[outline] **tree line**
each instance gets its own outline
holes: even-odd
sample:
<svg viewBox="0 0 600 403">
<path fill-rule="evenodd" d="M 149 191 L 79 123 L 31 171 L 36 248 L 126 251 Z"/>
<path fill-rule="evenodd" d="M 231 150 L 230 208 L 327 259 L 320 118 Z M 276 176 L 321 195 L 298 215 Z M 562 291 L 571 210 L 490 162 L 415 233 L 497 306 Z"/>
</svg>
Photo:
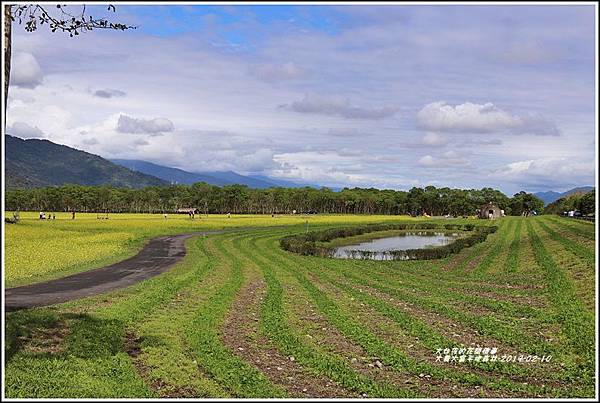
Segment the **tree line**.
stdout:
<svg viewBox="0 0 600 403">
<path fill-rule="evenodd" d="M 339 192 L 326 188 L 285 188 L 253 189 L 243 185 L 216 186 L 201 182 L 190 185 L 174 185 L 166 187 L 151 186 L 139 189 L 98 186 L 66 185 L 58 187 L 10 190 L 5 192 L 5 206 L 8 211 L 68 211 L 91 212 L 167 213 L 182 208 L 197 208 L 200 213 L 269 214 L 310 213 L 413 215 L 428 214 L 432 216 L 448 215 L 457 216 L 474 215 L 479 207 L 488 202 L 494 202 L 509 215 L 520 215 L 525 211 L 543 211 L 543 202 L 532 194 L 520 192 L 509 198 L 502 192 L 493 188 L 465 189 L 437 188 L 431 185 L 423 188 L 414 187 L 408 191 L 392 190 L 381 190 L 373 188 L 345 188 Z"/>
<path fill-rule="evenodd" d="M 565 197 L 560 198 L 546 206 L 545 213 L 550 214 L 557 214 L 561 215 L 569 211 L 579 211 L 584 215 L 594 214 L 595 210 L 595 189 L 586 193 L 575 193 Z"/>
</svg>

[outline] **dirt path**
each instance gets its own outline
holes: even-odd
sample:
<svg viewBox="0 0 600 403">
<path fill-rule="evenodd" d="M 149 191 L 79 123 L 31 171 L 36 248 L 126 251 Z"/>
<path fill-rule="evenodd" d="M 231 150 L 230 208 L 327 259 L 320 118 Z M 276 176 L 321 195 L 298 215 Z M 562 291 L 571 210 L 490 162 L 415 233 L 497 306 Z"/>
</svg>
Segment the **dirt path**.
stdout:
<svg viewBox="0 0 600 403">
<path fill-rule="evenodd" d="M 155 238 L 149 241 L 138 254 L 130 258 L 111 265 L 61 278 L 39 283 L 7 289 L 5 291 L 5 311 L 13 311 L 35 307 L 57 304 L 98 294 L 126 287 L 165 272 L 186 255 L 184 243 L 189 237 L 223 233 L 224 230 L 187 233 Z"/>
</svg>

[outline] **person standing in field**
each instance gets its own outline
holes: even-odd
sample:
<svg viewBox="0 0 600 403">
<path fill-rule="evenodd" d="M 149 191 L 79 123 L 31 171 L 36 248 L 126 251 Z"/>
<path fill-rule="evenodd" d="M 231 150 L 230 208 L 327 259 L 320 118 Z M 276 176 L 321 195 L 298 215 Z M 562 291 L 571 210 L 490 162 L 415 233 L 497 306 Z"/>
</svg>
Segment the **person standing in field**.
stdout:
<svg viewBox="0 0 600 403">
<path fill-rule="evenodd" d="M 72 213 L 72 219 L 75 219 L 75 210 L 73 210 Z"/>
</svg>

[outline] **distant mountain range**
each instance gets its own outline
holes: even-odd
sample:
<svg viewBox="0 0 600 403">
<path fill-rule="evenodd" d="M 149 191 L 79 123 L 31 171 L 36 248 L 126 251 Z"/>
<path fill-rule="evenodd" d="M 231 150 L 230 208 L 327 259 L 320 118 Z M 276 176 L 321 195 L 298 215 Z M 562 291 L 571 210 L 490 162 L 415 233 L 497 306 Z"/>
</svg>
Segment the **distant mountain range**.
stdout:
<svg viewBox="0 0 600 403">
<path fill-rule="evenodd" d="M 5 135 L 5 185 L 7 189 L 55 186 L 66 184 L 95 185 L 111 185 L 117 187 L 126 187 L 139 188 L 152 185 L 161 186 L 168 185 L 168 182 L 156 177 L 133 171 L 111 162 L 99 156 L 45 140 L 33 139 L 26 140 L 16 137 Z"/>
<path fill-rule="evenodd" d="M 575 193 L 587 193 L 595 188 L 592 186 L 585 186 L 581 187 L 577 187 L 567 191 L 561 193 L 561 192 L 550 191 L 533 193 L 534 195 L 541 199 L 547 205 L 563 197 L 565 197 Z"/>
<path fill-rule="evenodd" d="M 110 161 L 132 170 L 157 177 L 171 183 L 188 184 L 192 184 L 198 182 L 205 182 L 210 184 L 219 186 L 235 184 L 245 185 L 251 188 L 262 189 L 273 187 L 302 187 L 306 186 L 319 188 L 320 186 L 299 183 L 271 178 L 266 176 L 254 175 L 244 176 L 232 171 L 191 172 L 176 168 L 168 167 L 141 160 L 113 159 Z"/>
<path fill-rule="evenodd" d="M 263 189 L 273 187 L 308 187 L 320 188 L 320 186 L 277 179 L 259 175 L 244 176 L 232 171 L 200 172 L 189 172 L 181 169 L 168 167 L 141 160 L 114 159 L 110 161 L 99 156 L 46 140 L 36 139 L 23 139 L 6 134 L 5 171 L 6 189 L 47 187 L 68 184 L 93 185 L 110 185 L 116 187 L 142 188 L 148 186 L 166 186 L 173 183 L 188 184 L 203 182 L 219 186 L 235 184 L 245 185 L 251 188 Z M 595 188 L 591 186 L 575 188 L 565 192 L 548 191 L 535 193 L 546 205 L 560 198 L 576 193 L 585 193 Z M 335 191 L 342 190 L 338 188 L 331 188 Z"/>
<path fill-rule="evenodd" d="M 35 188 L 68 184 L 91 185 L 109 185 L 117 187 L 141 188 L 147 186 L 166 186 L 173 183 L 188 184 L 203 182 L 219 186 L 235 184 L 245 185 L 251 188 L 263 189 L 273 187 L 301 187 L 308 186 L 319 188 L 318 186 L 275 179 L 264 176 L 244 176 L 232 171 L 218 172 L 203 172 L 195 173 L 175 168 L 163 166 L 146 161 L 117 159 L 110 161 L 99 156 L 46 140 L 36 139 L 23 139 L 13 136 L 5 135 L 6 153 L 6 189 Z"/>
</svg>

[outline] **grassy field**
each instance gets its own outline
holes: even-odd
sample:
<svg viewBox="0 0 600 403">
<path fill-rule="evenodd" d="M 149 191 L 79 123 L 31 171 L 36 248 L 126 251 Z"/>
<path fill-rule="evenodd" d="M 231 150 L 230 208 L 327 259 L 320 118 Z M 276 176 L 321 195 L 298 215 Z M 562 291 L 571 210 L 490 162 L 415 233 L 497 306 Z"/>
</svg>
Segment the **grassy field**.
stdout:
<svg viewBox="0 0 600 403">
<path fill-rule="evenodd" d="M 38 221 L 32 214 L 16 225 L 6 225 L 6 280 L 9 285 L 23 284 L 95 267 L 134 254 L 147 239 L 156 235 L 231 227 L 231 232 L 189 239 L 187 257 L 167 273 L 125 289 L 56 306 L 6 314 L 6 396 L 11 397 L 538 397 L 593 397 L 595 388 L 595 238 L 593 225 L 554 217 L 507 217 L 495 222 L 500 228 L 483 242 L 445 259 L 422 261 L 380 261 L 344 260 L 296 255 L 282 250 L 278 244 L 280 237 L 305 231 L 307 218 L 310 230 L 369 222 L 424 220 L 391 216 L 236 217 L 212 216 L 193 221 L 183 217 L 112 215 L 109 220 L 97 220 L 95 214 L 71 220 L 57 215 L 57 221 Z M 439 349 L 478 347 L 497 349 L 496 362 L 443 362 Z M 468 220 L 479 225 L 490 222 Z"/>
<path fill-rule="evenodd" d="M 230 219 L 225 215 L 198 216 L 193 220 L 186 215 L 168 215 L 166 220 L 162 214 L 109 214 L 107 219 L 98 219 L 106 216 L 93 213 L 78 213 L 73 221 L 70 213 L 54 213 L 57 220 L 39 220 L 36 212 L 20 213 L 21 221 L 18 225 L 5 225 L 6 235 L 5 251 L 6 261 L 5 279 L 7 287 L 11 287 L 55 278 L 116 262 L 135 254 L 147 240 L 156 236 L 198 231 L 205 231 L 232 228 L 262 227 L 301 224 L 310 228 L 317 224 L 345 224 L 388 221 L 399 219 L 393 216 L 285 215 L 233 215 Z M 11 217 L 12 213 L 7 211 L 7 216 Z"/>
</svg>

